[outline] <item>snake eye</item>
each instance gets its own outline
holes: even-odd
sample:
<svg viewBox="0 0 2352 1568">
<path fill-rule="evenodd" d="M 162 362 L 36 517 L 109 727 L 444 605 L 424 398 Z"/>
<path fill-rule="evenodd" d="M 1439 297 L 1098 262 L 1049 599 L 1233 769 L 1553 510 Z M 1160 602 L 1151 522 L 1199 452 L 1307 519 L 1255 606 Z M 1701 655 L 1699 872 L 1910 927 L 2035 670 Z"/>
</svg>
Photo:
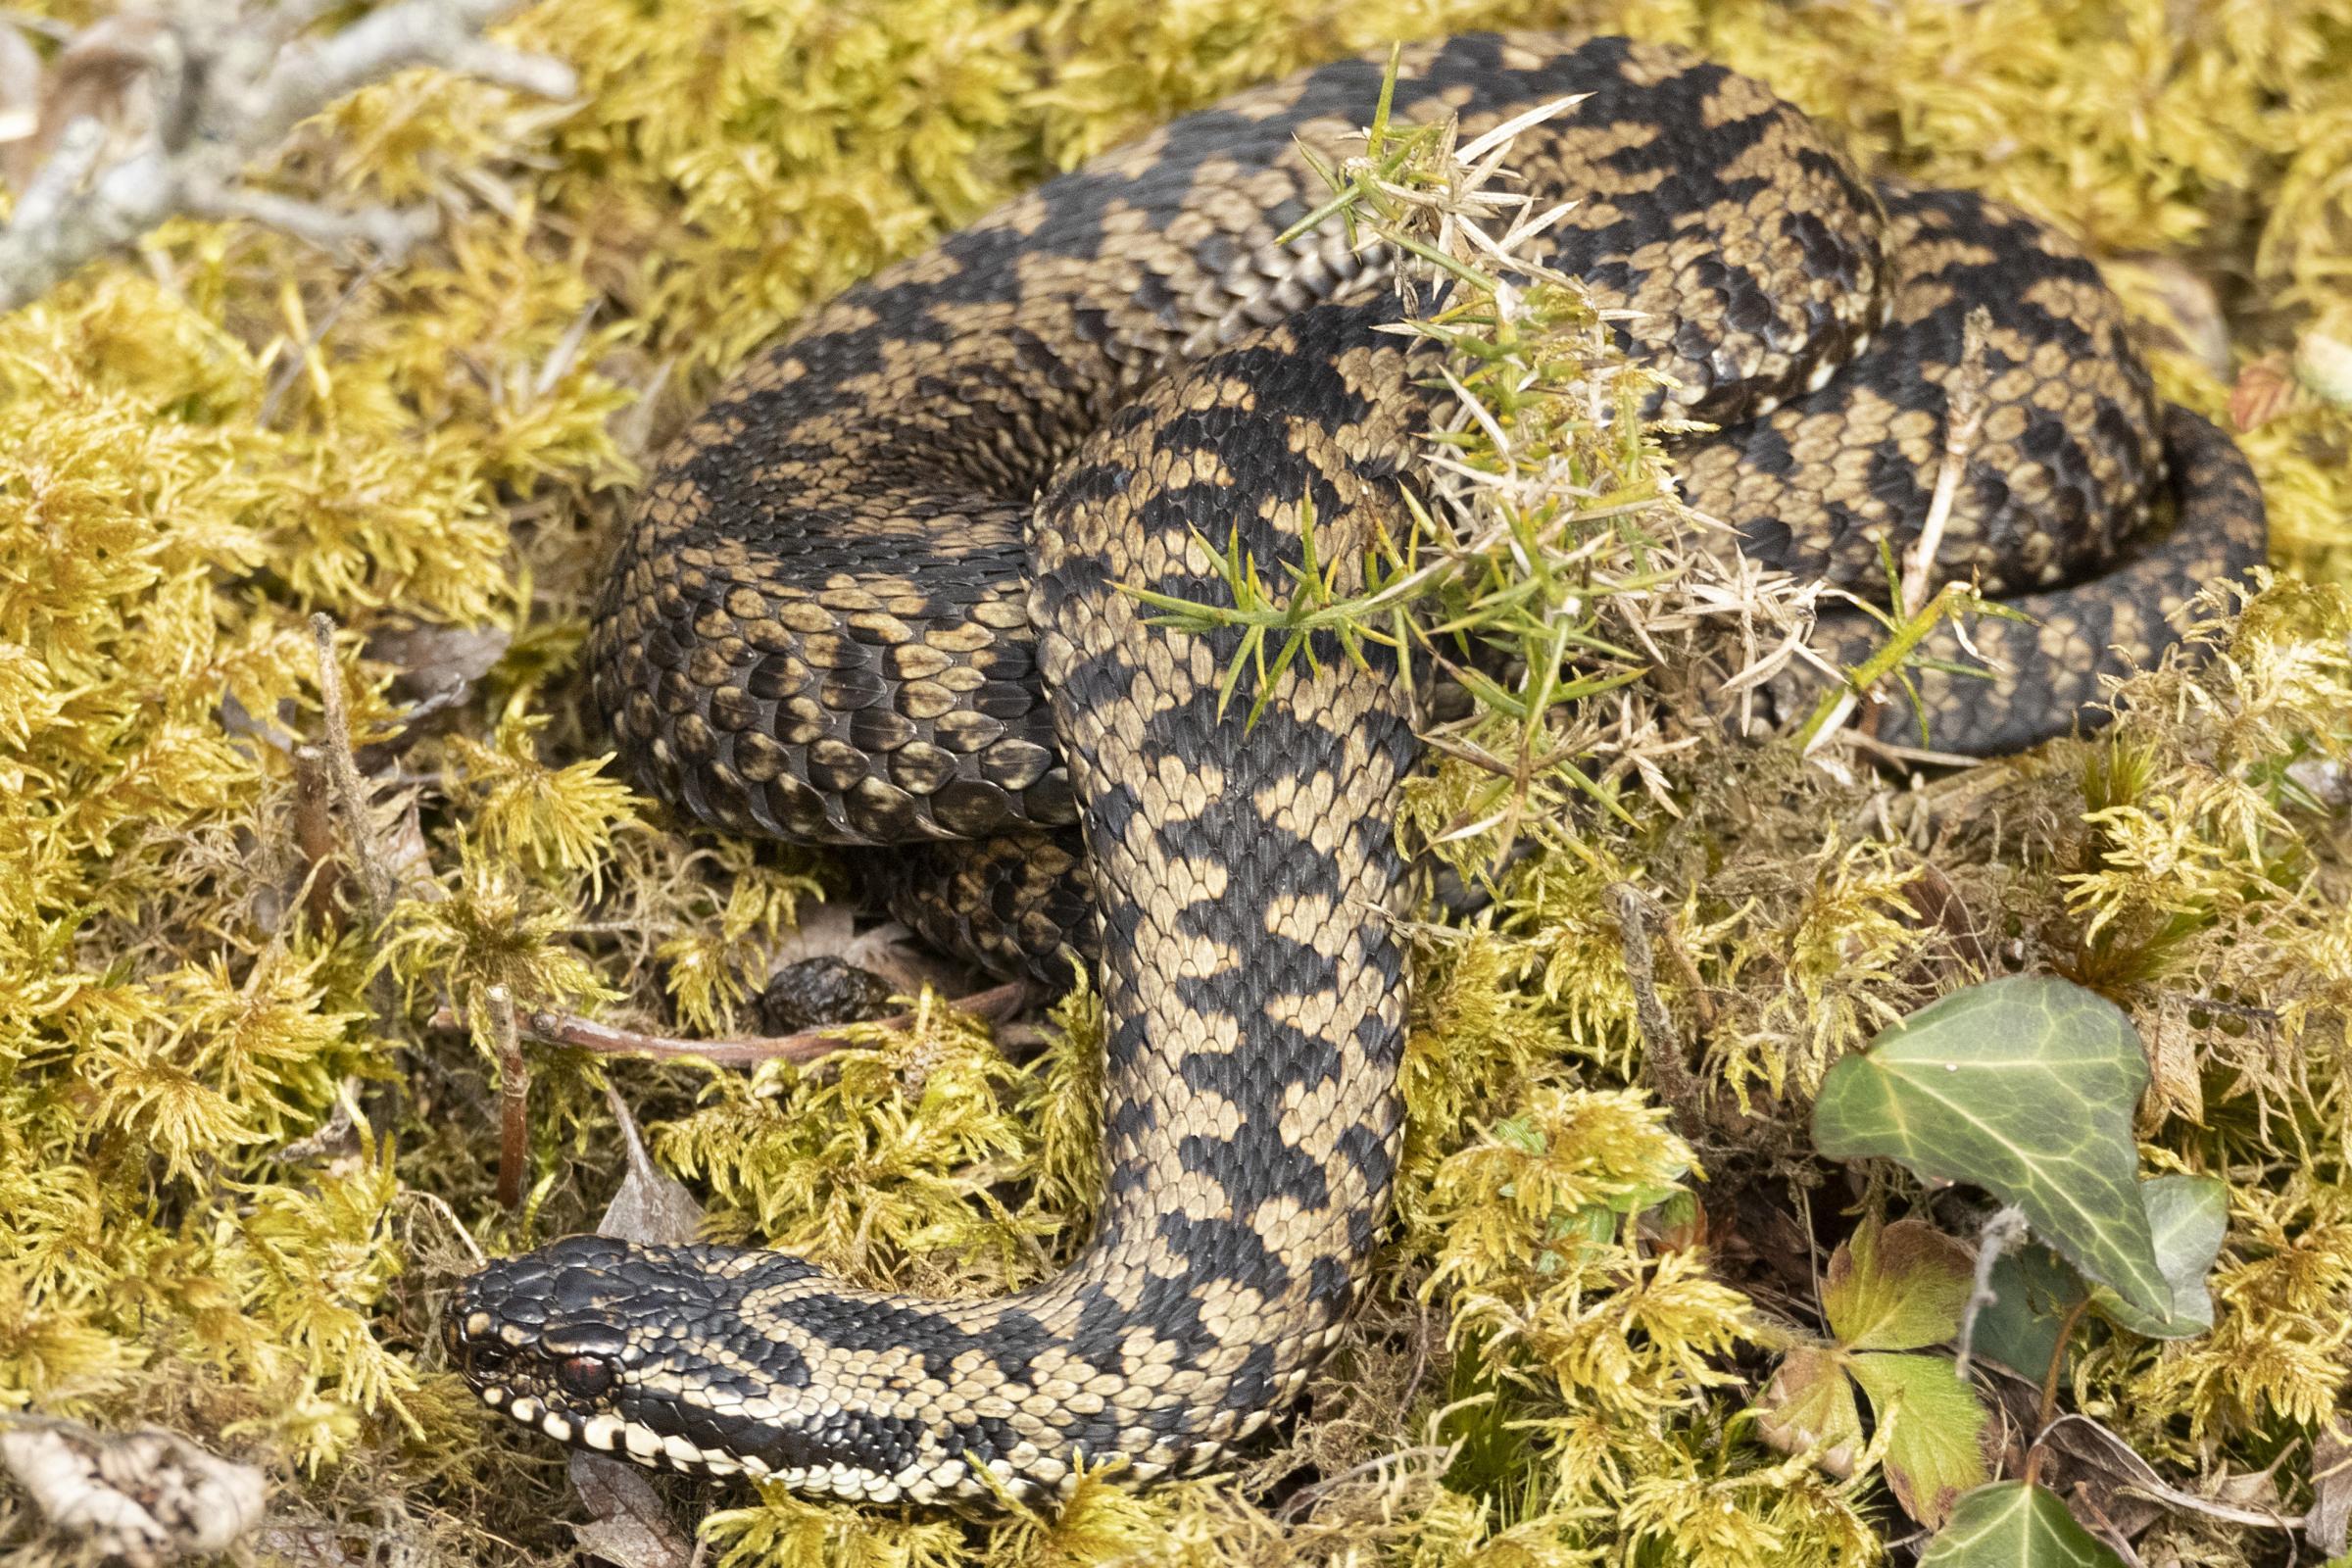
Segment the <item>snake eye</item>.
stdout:
<svg viewBox="0 0 2352 1568">
<path fill-rule="evenodd" d="M 556 1381 L 563 1392 L 574 1398 L 588 1401 L 600 1397 L 612 1389 L 615 1377 L 611 1364 L 601 1357 L 586 1355 L 572 1355 L 561 1361 L 556 1370 Z"/>
</svg>

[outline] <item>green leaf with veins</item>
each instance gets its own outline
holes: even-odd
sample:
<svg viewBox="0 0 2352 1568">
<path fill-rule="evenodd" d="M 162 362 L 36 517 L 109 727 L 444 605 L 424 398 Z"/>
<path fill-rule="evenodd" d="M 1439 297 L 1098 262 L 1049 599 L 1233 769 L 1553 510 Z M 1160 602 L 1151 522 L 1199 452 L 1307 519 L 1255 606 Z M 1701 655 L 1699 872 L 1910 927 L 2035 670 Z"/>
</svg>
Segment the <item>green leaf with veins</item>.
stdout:
<svg viewBox="0 0 2352 1568">
<path fill-rule="evenodd" d="M 2227 1233 L 2229 1213 L 2228 1185 L 2214 1177 L 2175 1174 L 2154 1178 L 2139 1185 L 2158 1262 L 2172 1289 L 2169 1313 L 2146 1314 L 2104 1286 L 2092 1290 L 2092 1304 L 2123 1328 L 2146 1337 L 2165 1339 L 2191 1338 L 2212 1329 L 2214 1306 L 2205 1281 Z"/>
<path fill-rule="evenodd" d="M 2037 1384 L 2046 1377 L 2053 1357 L 2060 1353 L 2060 1331 L 2067 1317 L 2088 1289 L 2082 1277 L 2048 1248 L 2031 1242 L 1995 1262 L 1988 1282 L 1995 1299 L 1979 1310 L 1975 1323 L 1974 1349 Z"/>
<path fill-rule="evenodd" d="M 1910 1350 L 1942 1343 L 1954 1337 L 1973 1282 L 1973 1258 L 1966 1245 L 1919 1220 L 1901 1220 L 1883 1228 L 1868 1222 L 1833 1255 L 1822 1292 L 1823 1308 L 1839 1343 L 1856 1350 Z"/>
<path fill-rule="evenodd" d="M 1984 1452 L 1986 1414 L 1972 1389 L 1960 1380 L 1954 1362 L 1939 1355 L 1873 1352 L 1851 1355 L 1847 1370 L 1869 1398 L 1875 1421 L 1889 1430 L 1883 1459 L 1886 1478 L 1905 1513 L 1930 1525 L 1948 1519 L 1960 1496 L 1990 1479 Z"/>
<path fill-rule="evenodd" d="M 2170 1313 L 2174 1293 L 2158 1262 L 2136 1179 L 2137 1153 L 2130 1118 L 2150 1074 L 2138 1037 L 2121 1008 L 2082 987 L 2052 978 L 2021 977 L 1991 981 L 1949 995 L 1882 1033 L 1866 1051 L 1838 1062 L 1823 1081 L 1813 1118 L 1815 1144 L 1830 1158 L 1893 1157 L 1924 1180 L 1963 1182 L 1983 1188 L 2022 1209 L 2037 1235 L 2128 1303 L 2153 1315 Z"/>
<path fill-rule="evenodd" d="M 1959 1495 L 1987 1479 L 1983 1449 L 1989 1419 L 1973 1391 L 1960 1381 L 1953 1362 L 1941 1354 L 1909 1353 L 1953 1337 L 1974 1274 L 1969 1249 L 1923 1222 L 1908 1220 L 1883 1227 L 1869 1220 L 1832 1255 L 1821 1297 L 1836 1344 L 1790 1350 L 1758 1401 L 1759 1433 L 1767 1443 L 1789 1453 L 1813 1449 L 1823 1470 L 1842 1478 L 1850 1474 L 1866 1441 L 1854 1386 L 1868 1396 L 1873 1418 L 1888 1433 L 1882 1458 L 1886 1476 L 1904 1511 L 1932 1528 L 1943 1522 Z"/>
<path fill-rule="evenodd" d="M 2125 1568 L 2116 1554 L 2085 1532 L 2052 1492 L 2018 1482 L 2003 1482 L 1981 1488 L 1961 1499 L 1949 1525 L 1933 1540 L 1919 1558 L 1918 1568 Z"/>
<path fill-rule="evenodd" d="M 1802 1348 L 1788 1352 L 1757 1403 L 1760 1437 L 1774 1447 L 1790 1453 L 1816 1449 L 1815 1462 L 1828 1474 L 1843 1479 L 1850 1476 L 1865 1440 L 1853 1385 L 1843 1368 L 1844 1355 L 1833 1348 Z"/>
</svg>

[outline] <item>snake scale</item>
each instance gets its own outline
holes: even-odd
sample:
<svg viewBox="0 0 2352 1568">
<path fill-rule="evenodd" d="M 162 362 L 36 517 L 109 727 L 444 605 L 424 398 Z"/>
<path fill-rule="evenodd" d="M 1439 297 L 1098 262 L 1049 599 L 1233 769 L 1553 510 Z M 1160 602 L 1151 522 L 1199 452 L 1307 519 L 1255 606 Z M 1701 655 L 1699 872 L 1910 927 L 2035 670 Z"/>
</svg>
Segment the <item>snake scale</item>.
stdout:
<svg viewBox="0 0 2352 1568">
<path fill-rule="evenodd" d="M 1335 154 L 1377 98 L 1384 60 L 1334 64 L 1233 98 L 1081 167 L 839 297 L 737 376 L 670 450 L 619 550 L 590 647 L 596 695 L 638 780 L 718 828 L 849 845 L 1010 836 L 935 875 L 967 903 L 945 935 L 1017 968 L 1083 929 L 1099 953 L 1107 1043 L 1107 1191 L 1092 1243 L 1059 1278 L 1003 1300 L 922 1301 L 858 1290 L 784 1253 L 572 1237 L 466 1281 L 448 1314 L 447 1348 L 487 1403 L 560 1441 L 700 1473 L 774 1478 L 808 1495 L 930 1503 L 1055 1495 L 1084 1465 L 1120 1461 L 1135 1482 L 1212 1465 L 1269 1421 L 1334 1342 L 1370 1257 L 1396 1160 L 1405 964 L 1391 919 L 1404 873 L 1390 823 L 1416 748 L 1394 665 L 1328 657 L 1287 668 L 1253 730 L 1217 710 L 1234 633 L 1184 638 L 1147 625 L 1120 583 L 1222 601 L 1192 533 L 1294 562 L 1310 506 L 1322 561 L 1347 563 L 1402 515 L 1396 482 L 1434 412 L 1428 368 L 1397 335 L 1386 259 L 1327 229 L 1274 243 L 1324 193 L 1298 143 Z M 1979 629 L 2000 680 L 1926 684 L 1938 745 L 1996 752 L 2067 727 L 2116 646 L 2145 660 L 2195 588 L 2261 559 L 2264 515 L 2246 464 L 2212 425 L 2157 402 L 2091 264 L 2051 230 L 1978 196 L 1868 183 L 1806 119 L 1752 81 L 1666 46 L 1482 34 L 1408 48 L 1396 112 L 1419 122 L 1457 113 L 1466 134 L 1570 93 L 1583 101 L 1519 137 L 1512 160 L 1540 201 L 1572 200 L 1547 259 L 1622 310 L 1625 346 L 1674 375 L 1669 411 L 1722 426 L 1680 452 L 1686 494 L 1768 563 L 1868 588 L 1925 515 L 1967 308 L 1990 308 L 1985 416 L 1939 559 L 2034 616 Z M 1084 926 L 1067 891 L 1081 823 L 1096 923 Z"/>
</svg>

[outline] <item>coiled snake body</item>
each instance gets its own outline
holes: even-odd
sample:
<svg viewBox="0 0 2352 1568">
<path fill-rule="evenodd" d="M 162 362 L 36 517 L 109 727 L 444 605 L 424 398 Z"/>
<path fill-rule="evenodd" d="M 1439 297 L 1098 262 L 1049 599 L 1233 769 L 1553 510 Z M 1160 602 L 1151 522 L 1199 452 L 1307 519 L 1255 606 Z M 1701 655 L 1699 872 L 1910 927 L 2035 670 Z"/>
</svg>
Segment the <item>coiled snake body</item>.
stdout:
<svg viewBox="0 0 2352 1568">
<path fill-rule="evenodd" d="M 1004 1300 L 930 1302 L 861 1292 L 783 1253 L 575 1238 L 483 1270 L 451 1307 L 449 1348 L 488 1402 L 561 1440 L 699 1472 L 776 1477 L 812 1495 L 931 1502 L 1054 1494 L 1083 1461 L 1144 1480 L 1215 1462 L 1294 1396 L 1339 1327 L 1370 1255 L 1397 1153 L 1404 964 L 1389 916 L 1403 875 L 1390 823 L 1414 748 L 1394 669 L 1328 657 L 1287 669 L 1254 729 L 1217 711 L 1231 635 L 1181 637 L 1148 626 L 1121 583 L 1212 602 L 1225 593 L 1191 538 L 1239 539 L 1258 563 L 1295 560 L 1308 502 L 1323 562 L 1348 562 L 1400 514 L 1396 482 L 1430 416 L 1425 368 L 1396 335 L 1379 255 L 1351 255 L 1336 231 L 1272 243 L 1324 193 L 1295 141 L 1333 153 L 1377 98 L 1382 61 L 1355 61 L 1244 94 L 1094 162 L 840 297 L 739 376 L 671 450 L 621 548 L 593 637 L 596 693 L 637 776 L 714 826 L 845 844 L 1017 835 L 950 876 L 977 899 L 947 934 L 1008 964 L 1039 964 L 1072 923 L 1050 830 L 1083 822 L 1107 1029 L 1107 1190 L 1096 1236 L 1066 1274 Z M 1938 744 L 1986 752 L 2068 725 L 2114 643 L 2144 659 L 2169 640 L 2163 619 L 2199 586 L 2261 557 L 2262 509 L 2241 458 L 2209 424 L 2157 404 L 2091 266 L 2050 231 L 1978 197 L 1872 186 L 1765 88 L 1675 50 L 1612 39 L 1473 36 L 1407 50 L 1396 112 L 1420 121 L 1457 111 L 1468 132 L 1572 92 L 1587 98 L 1519 138 L 1512 160 L 1544 202 L 1575 198 L 1548 259 L 1627 310 L 1626 343 L 1676 376 L 1679 411 L 1726 426 L 1682 454 L 1687 493 L 1771 563 L 1867 586 L 1925 515 L 1968 307 L 1992 310 L 1985 416 L 1940 558 L 2036 617 L 1979 628 L 1999 682 L 1927 685 Z"/>
</svg>

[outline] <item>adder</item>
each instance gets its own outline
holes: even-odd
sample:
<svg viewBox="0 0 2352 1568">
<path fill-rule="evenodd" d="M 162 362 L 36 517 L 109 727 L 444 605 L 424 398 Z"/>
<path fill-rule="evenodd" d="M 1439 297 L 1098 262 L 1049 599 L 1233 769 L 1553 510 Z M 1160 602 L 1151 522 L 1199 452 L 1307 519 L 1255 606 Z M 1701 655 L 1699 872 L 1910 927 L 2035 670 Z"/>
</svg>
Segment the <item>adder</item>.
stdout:
<svg viewBox="0 0 2352 1568">
<path fill-rule="evenodd" d="M 1214 601 L 1226 592 L 1193 539 L 1238 540 L 1261 564 L 1297 560 L 1310 511 L 1321 561 L 1348 563 L 1403 519 L 1396 491 L 1433 411 L 1429 367 L 1396 335 L 1388 258 L 1330 227 L 1275 242 L 1324 193 L 1301 146 L 1333 158 L 1378 97 L 1384 60 L 1341 62 L 1229 99 L 1061 176 L 838 297 L 740 373 L 675 443 L 622 541 L 592 632 L 594 691 L 634 778 L 713 828 L 844 845 L 994 839 L 908 875 L 936 933 L 1007 968 L 1039 970 L 1075 935 L 1098 954 L 1107 1040 L 1106 1190 L 1094 1237 L 1066 1273 L 1003 1300 L 920 1300 L 868 1292 L 779 1252 L 575 1238 L 493 1265 L 465 1284 L 448 1313 L 448 1348 L 487 1403 L 559 1441 L 700 1473 L 773 1478 L 813 1496 L 932 1503 L 1052 1496 L 1104 1464 L 1138 1483 L 1219 1463 L 1297 1396 L 1365 1278 L 1396 1164 L 1405 980 L 1394 808 L 1417 751 L 1394 665 L 1329 657 L 1289 666 L 1253 729 L 1218 710 L 1233 633 L 1184 637 L 1152 626 L 1123 584 Z M 2118 656 L 2151 659 L 2191 592 L 2262 557 L 2262 505 L 2244 461 L 2213 425 L 2157 400 L 2092 264 L 2054 230 L 1977 195 L 1870 183 L 1811 122 L 1751 80 L 1663 45 L 1482 34 L 1405 50 L 1395 112 L 1415 122 L 1458 114 L 1465 135 L 1570 93 L 1582 100 L 1519 136 L 1512 159 L 1540 202 L 1571 201 L 1545 258 L 1622 311 L 1624 347 L 1673 377 L 1653 408 L 1718 425 L 1678 454 L 1687 499 L 1737 527 L 1751 556 L 1866 591 L 1927 512 L 1968 308 L 1989 309 L 1984 415 L 1938 560 L 2032 616 L 1979 628 L 1997 680 L 1925 679 L 1937 745 L 1997 752 L 2066 729 Z"/>
</svg>

